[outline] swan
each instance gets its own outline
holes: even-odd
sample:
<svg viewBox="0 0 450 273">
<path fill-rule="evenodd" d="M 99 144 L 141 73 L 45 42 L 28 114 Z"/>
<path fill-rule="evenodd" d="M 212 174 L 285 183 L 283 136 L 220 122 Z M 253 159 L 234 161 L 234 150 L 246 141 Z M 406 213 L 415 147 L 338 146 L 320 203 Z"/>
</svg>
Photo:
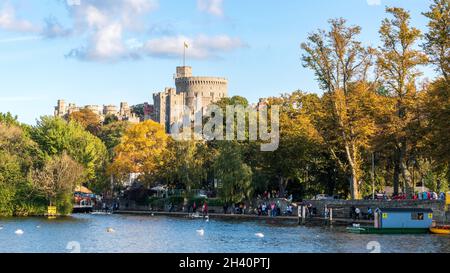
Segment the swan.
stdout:
<svg viewBox="0 0 450 273">
<path fill-rule="evenodd" d="M 15 233 L 16 235 L 20 235 L 24 234 L 24 231 L 20 229 L 16 230 Z"/>
<path fill-rule="evenodd" d="M 265 235 L 262 233 L 255 233 L 255 236 L 259 238 L 264 238 Z"/>
<path fill-rule="evenodd" d="M 203 236 L 205 231 L 203 230 L 205 229 L 201 229 L 196 231 L 198 235 Z"/>
<path fill-rule="evenodd" d="M 107 227 L 107 232 L 110 233 L 114 233 L 115 231 L 113 228 L 109 227 L 108 229 Z"/>
</svg>

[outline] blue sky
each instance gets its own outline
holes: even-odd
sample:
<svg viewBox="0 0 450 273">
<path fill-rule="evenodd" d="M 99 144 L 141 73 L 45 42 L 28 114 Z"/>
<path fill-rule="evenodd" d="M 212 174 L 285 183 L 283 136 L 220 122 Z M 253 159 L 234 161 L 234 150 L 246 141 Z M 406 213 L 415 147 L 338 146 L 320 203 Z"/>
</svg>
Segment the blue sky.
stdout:
<svg viewBox="0 0 450 273">
<path fill-rule="evenodd" d="M 428 9 L 430 1 L 426 0 L 206 0 L 0 0 L 0 112 L 11 112 L 18 115 L 20 121 L 33 124 L 40 115 L 51 115 L 58 98 L 81 105 L 88 104 L 119 104 L 122 100 L 134 104 L 152 101 L 152 93 L 174 85 L 173 76 L 176 66 L 182 64 L 182 51 L 183 41 L 188 41 L 189 45 L 187 62 L 193 69 L 195 75 L 222 76 L 229 78 L 229 95 L 242 95 L 255 102 L 261 97 L 274 96 L 299 89 L 310 92 L 320 93 L 313 74 L 301 66 L 300 58 L 301 54 L 300 45 L 311 31 L 326 27 L 329 18 L 344 17 L 352 24 L 359 24 L 362 28 L 361 40 L 367 45 L 379 46 L 378 30 L 382 19 L 386 17 L 385 6 L 399 6 L 412 12 L 412 25 L 426 31 L 427 20 L 420 13 Z M 432 76 L 431 69 L 426 69 L 426 76 Z"/>
</svg>

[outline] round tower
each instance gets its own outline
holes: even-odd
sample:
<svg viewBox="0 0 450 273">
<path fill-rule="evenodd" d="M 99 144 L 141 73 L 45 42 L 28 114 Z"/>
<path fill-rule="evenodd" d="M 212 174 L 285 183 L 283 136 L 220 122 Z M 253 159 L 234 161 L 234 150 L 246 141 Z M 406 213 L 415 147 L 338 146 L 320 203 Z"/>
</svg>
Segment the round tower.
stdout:
<svg viewBox="0 0 450 273">
<path fill-rule="evenodd" d="M 222 98 L 227 97 L 228 93 L 228 83 L 227 79 L 219 77 L 196 77 L 192 76 L 192 71 L 191 67 L 177 67 L 177 77 L 175 78 L 176 90 L 177 94 L 184 93 L 185 95 L 185 101 L 186 105 L 192 109 L 196 106 L 196 102 L 198 99 L 201 104 L 201 107 L 205 107 L 212 103 L 216 102 Z"/>
</svg>

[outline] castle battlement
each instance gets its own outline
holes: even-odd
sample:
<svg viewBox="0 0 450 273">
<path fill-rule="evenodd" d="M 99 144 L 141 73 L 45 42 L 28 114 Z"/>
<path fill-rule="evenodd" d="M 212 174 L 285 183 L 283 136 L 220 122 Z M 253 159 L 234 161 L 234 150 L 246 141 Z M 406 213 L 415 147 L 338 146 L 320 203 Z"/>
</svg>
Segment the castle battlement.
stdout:
<svg viewBox="0 0 450 273">
<path fill-rule="evenodd" d="M 155 93 L 153 96 L 154 100 L 155 120 L 165 126 L 167 131 L 173 123 L 179 120 L 180 113 L 175 113 L 174 108 L 177 106 L 186 106 L 192 109 L 197 108 L 199 102 L 201 108 L 205 108 L 209 105 L 220 100 L 228 95 L 228 79 L 221 77 L 197 76 L 192 76 L 192 68 L 188 66 L 176 67 L 175 88 L 168 88 L 163 92 Z"/>
</svg>

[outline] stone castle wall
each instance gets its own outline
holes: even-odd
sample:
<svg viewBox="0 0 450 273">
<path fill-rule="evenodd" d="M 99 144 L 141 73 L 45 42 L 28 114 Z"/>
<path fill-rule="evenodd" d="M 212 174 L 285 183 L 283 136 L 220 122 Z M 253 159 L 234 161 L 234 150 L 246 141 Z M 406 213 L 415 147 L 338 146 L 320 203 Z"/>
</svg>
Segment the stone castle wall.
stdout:
<svg viewBox="0 0 450 273">
<path fill-rule="evenodd" d="M 205 108 L 209 105 L 220 100 L 221 99 L 228 96 L 228 82 L 225 78 L 215 77 L 196 77 L 192 76 L 192 67 L 177 67 L 175 81 L 176 89 L 168 88 L 163 92 L 153 94 L 155 113 L 155 120 L 164 126 L 168 130 L 172 124 L 180 120 L 183 114 L 184 113 L 174 111 L 177 107 L 188 106 L 192 111 L 199 110 L 198 107 Z M 201 105 L 196 105 L 198 101 Z"/>
</svg>

